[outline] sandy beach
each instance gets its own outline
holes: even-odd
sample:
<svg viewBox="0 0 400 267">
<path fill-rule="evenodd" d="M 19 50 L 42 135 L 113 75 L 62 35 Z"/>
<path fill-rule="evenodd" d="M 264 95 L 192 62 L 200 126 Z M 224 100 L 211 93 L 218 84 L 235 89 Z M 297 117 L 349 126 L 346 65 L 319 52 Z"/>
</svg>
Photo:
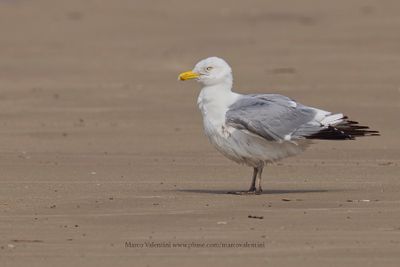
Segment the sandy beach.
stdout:
<svg viewBox="0 0 400 267">
<path fill-rule="evenodd" d="M 400 33 L 399 1 L 310 1 L 242 1 L 234 4 L 230 1 L 100 1 L 0 0 L 0 266 L 341 266 L 400 266 Z M 286 95 L 304 104 L 346 114 L 351 118 L 380 131 L 382 136 L 349 141 L 319 141 L 303 154 L 266 167 L 263 176 L 263 194 L 255 196 L 228 195 L 227 191 L 248 189 L 252 169 L 234 163 L 220 155 L 209 143 L 203 132 L 201 115 L 196 104 L 199 88 L 195 82 L 178 82 L 177 77 L 180 72 L 190 70 L 197 61 L 208 56 L 221 56 L 233 67 L 236 91 L 243 93 L 277 93 Z"/>
</svg>

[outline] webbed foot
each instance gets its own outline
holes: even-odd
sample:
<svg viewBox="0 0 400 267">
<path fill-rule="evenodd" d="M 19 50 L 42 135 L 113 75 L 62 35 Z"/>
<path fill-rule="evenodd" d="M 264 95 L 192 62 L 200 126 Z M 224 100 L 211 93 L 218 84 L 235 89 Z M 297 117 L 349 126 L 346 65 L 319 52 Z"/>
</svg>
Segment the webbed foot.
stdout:
<svg viewBox="0 0 400 267">
<path fill-rule="evenodd" d="M 251 188 L 247 191 L 231 191 L 227 192 L 227 194 L 242 195 L 258 195 L 262 193 L 262 189 L 261 188 L 258 190 L 254 187 L 255 188 Z"/>
</svg>

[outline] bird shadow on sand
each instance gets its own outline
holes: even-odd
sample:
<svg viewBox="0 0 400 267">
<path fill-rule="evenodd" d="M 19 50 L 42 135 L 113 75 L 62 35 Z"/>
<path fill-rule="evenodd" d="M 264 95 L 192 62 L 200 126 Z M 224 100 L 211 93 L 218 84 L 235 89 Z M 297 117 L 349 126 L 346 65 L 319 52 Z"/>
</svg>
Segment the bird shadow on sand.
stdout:
<svg viewBox="0 0 400 267">
<path fill-rule="evenodd" d="M 264 195 L 285 194 L 290 194 L 309 193 L 318 193 L 335 192 L 342 191 L 344 190 L 336 189 L 264 189 L 262 193 L 259 195 Z M 175 191 L 192 193 L 207 194 L 219 194 L 224 195 L 222 194 L 231 195 L 236 195 L 230 192 L 239 192 L 242 190 L 224 190 L 204 189 L 180 189 Z"/>
</svg>

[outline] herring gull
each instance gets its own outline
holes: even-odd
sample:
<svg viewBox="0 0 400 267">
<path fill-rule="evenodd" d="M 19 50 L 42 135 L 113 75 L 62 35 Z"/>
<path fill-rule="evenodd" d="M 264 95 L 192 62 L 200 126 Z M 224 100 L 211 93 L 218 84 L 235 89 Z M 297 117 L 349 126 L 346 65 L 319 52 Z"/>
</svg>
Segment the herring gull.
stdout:
<svg viewBox="0 0 400 267">
<path fill-rule="evenodd" d="M 247 165 L 253 168 L 251 185 L 248 191 L 233 192 L 239 194 L 258 194 L 262 193 L 261 178 L 262 172 L 265 165 L 287 157 L 296 155 L 305 150 L 311 143 L 311 139 L 340 140 L 352 140 L 358 137 L 379 135 L 378 131 L 370 130 L 368 126 L 362 126 L 341 113 L 334 113 L 303 105 L 288 97 L 277 94 L 253 94 L 245 95 L 236 93 L 232 91 L 233 80 L 231 67 L 223 59 L 216 57 L 209 57 L 197 63 L 192 71 L 183 72 L 179 76 L 180 80 L 196 79 L 202 86 L 198 99 L 198 105 L 202 114 L 205 133 L 212 145 L 226 157 L 238 163 Z"/>
</svg>

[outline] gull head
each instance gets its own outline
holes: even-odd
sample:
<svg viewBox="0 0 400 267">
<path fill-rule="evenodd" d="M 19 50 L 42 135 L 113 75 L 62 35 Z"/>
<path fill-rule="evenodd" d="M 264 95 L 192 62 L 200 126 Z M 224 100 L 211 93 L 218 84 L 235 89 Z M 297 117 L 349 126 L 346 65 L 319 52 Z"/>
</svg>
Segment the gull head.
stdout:
<svg viewBox="0 0 400 267">
<path fill-rule="evenodd" d="M 211 86 L 221 84 L 232 84 L 232 72 L 231 68 L 226 61 L 220 58 L 216 57 L 209 57 L 198 62 L 195 66 L 192 71 L 189 71 L 181 73 L 178 78 L 179 80 L 183 81 L 191 79 L 195 79 L 204 86 Z"/>
</svg>

